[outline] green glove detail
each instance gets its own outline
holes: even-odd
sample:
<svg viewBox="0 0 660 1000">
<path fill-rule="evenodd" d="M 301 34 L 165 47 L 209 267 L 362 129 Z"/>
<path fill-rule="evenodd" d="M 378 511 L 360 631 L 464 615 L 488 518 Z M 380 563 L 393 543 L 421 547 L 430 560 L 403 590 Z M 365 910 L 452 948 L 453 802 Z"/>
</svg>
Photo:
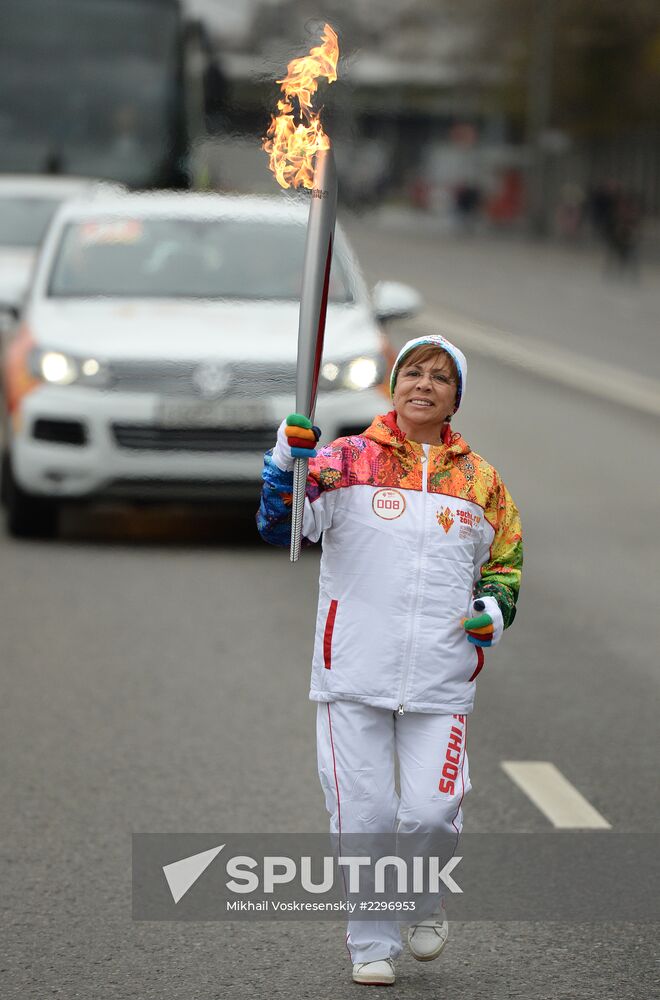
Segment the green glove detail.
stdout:
<svg viewBox="0 0 660 1000">
<path fill-rule="evenodd" d="M 306 429 L 312 429 L 313 425 L 310 419 L 300 414 L 292 413 L 286 419 L 286 424 L 305 428 Z"/>
</svg>

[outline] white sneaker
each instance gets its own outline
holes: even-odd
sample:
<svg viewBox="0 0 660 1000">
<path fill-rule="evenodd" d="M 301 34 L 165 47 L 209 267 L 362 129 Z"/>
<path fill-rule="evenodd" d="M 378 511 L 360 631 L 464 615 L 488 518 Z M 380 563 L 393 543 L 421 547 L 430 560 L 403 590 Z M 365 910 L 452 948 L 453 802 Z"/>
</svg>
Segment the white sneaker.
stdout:
<svg viewBox="0 0 660 1000">
<path fill-rule="evenodd" d="M 446 919 L 440 919 L 436 917 L 432 917 L 411 926 L 408 931 L 408 943 L 412 956 L 419 961 L 431 961 L 438 957 L 446 945 L 448 937 L 448 923 Z"/>
<path fill-rule="evenodd" d="M 381 960 L 354 964 L 352 976 L 354 982 L 366 985 L 390 985 L 395 983 L 395 970 L 393 961 L 390 958 Z"/>
</svg>

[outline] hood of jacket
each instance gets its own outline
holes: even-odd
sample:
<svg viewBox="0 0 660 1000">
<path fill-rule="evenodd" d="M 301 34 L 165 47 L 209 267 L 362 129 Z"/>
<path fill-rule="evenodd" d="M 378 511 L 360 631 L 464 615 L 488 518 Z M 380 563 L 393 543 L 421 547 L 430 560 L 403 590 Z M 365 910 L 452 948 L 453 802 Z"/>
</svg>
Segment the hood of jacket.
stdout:
<svg viewBox="0 0 660 1000">
<path fill-rule="evenodd" d="M 376 442 L 381 445 L 396 449 L 411 450 L 416 454 L 421 454 L 423 450 L 422 444 L 409 440 L 399 427 L 396 420 L 396 411 L 392 410 L 386 414 L 377 416 L 364 434 L 365 437 Z M 458 432 L 454 432 L 449 424 L 445 424 L 443 428 L 443 439 L 441 445 L 431 445 L 429 451 L 429 460 L 432 465 L 447 465 L 459 457 L 469 454 L 471 450 L 470 446 Z"/>
</svg>

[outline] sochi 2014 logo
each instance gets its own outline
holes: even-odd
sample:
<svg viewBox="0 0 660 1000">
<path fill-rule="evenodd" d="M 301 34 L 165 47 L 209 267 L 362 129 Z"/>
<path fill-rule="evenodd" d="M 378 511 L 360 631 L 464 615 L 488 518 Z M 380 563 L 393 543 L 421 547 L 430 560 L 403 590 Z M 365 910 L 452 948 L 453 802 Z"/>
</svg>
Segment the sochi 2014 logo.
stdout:
<svg viewBox="0 0 660 1000">
<path fill-rule="evenodd" d="M 438 522 L 447 534 L 453 525 L 455 520 L 449 507 L 445 507 L 444 511 L 436 511 L 436 517 Z"/>
<path fill-rule="evenodd" d="M 375 514 L 381 518 L 391 520 L 398 518 L 403 514 L 406 506 L 406 502 L 402 493 L 394 489 L 381 488 L 375 492 L 372 501 L 372 508 Z"/>
</svg>

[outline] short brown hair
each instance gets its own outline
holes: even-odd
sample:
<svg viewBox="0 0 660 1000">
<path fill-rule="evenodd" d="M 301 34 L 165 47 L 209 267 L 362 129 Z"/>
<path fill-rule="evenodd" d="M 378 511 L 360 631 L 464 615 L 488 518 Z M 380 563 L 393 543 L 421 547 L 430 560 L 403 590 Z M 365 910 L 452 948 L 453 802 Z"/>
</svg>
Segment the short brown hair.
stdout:
<svg viewBox="0 0 660 1000">
<path fill-rule="evenodd" d="M 459 386 L 459 376 L 456 364 L 453 357 L 444 349 L 433 344 L 423 344 L 410 351 L 410 353 L 404 356 L 397 369 L 397 381 L 399 372 L 404 365 L 419 364 L 426 362 L 441 354 L 448 360 L 451 376 L 456 385 Z"/>
</svg>

